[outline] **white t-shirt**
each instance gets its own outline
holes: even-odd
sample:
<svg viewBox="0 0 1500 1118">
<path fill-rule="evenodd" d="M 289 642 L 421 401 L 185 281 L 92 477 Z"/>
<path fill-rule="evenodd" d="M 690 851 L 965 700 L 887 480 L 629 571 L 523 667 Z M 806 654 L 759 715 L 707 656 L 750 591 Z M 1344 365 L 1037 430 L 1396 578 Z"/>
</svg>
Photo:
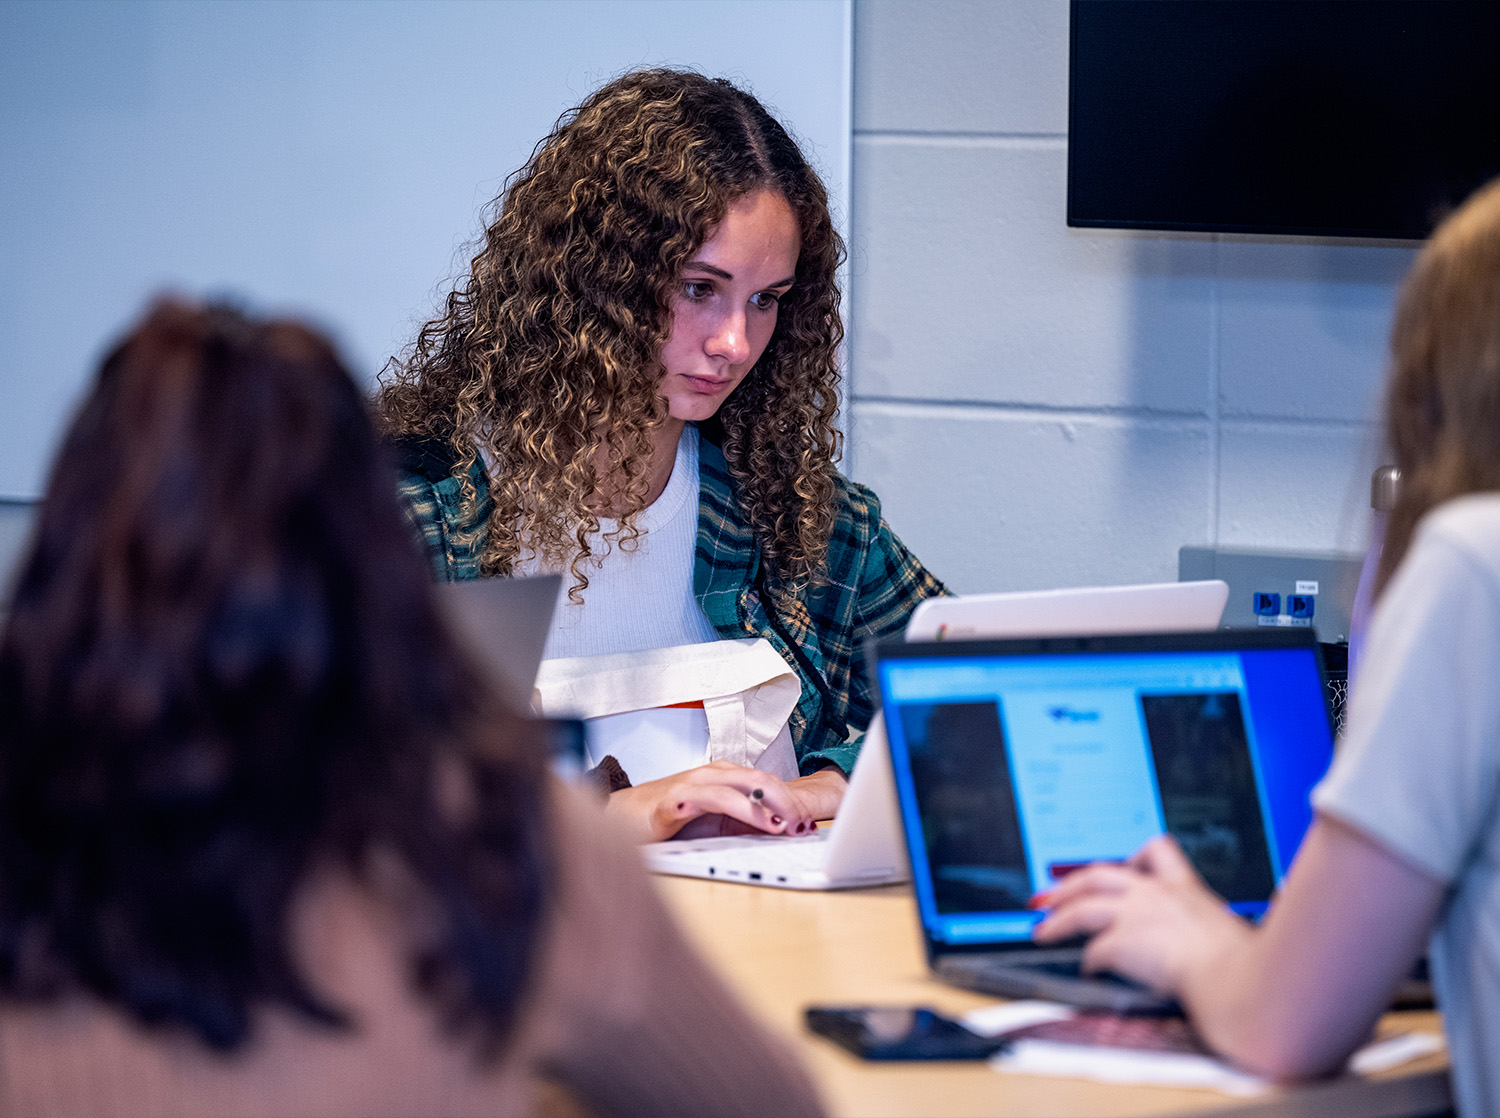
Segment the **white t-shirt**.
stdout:
<svg viewBox="0 0 1500 1118">
<path fill-rule="evenodd" d="M 595 556 L 604 556 L 587 567 L 588 584 L 581 603 L 571 600 L 572 572 L 566 568 L 543 655 L 544 660 L 588 658 L 712 642 L 720 639 L 694 595 L 693 574 L 698 515 L 698 428 L 688 423 L 678 443 L 672 471 L 663 493 L 635 518 L 640 535 L 629 551 L 602 537 L 618 529 L 618 521 L 601 518 L 599 534 L 590 541 Z M 589 720 L 588 749 L 593 764 L 612 754 L 636 784 L 703 764 L 709 747 L 709 725 L 703 708 L 633 710 Z M 518 565 L 519 575 L 543 572 L 536 560 Z"/>
<path fill-rule="evenodd" d="M 605 655 L 714 641 L 719 638 L 693 593 L 693 570 L 697 528 L 699 483 L 697 427 L 688 423 L 678 444 L 673 469 L 663 493 L 636 517 L 640 535 L 630 551 L 611 540 L 601 562 L 591 563 L 585 572 L 589 581 L 580 604 L 568 597 L 573 582 L 570 570 L 563 569 L 563 582 L 544 652 L 544 660 Z M 604 535 L 619 528 L 616 521 L 601 518 L 599 535 L 589 541 L 596 556 L 605 550 Z M 518 565 L 518 575 L 544 573 L 541 564 L 534 559 Z"/>
<path fill-rule="evenodd" d="M 1432 979 L 1448 1037 L 1458 1111 L 1470 1118 L 1500 1114 L 1500 495 L 1482 494 L 1454 500 L 1429 513 L 1377 608 L 1349 707 L 1347 729 L 1330 772 L 1313 794 L 1316 808 L 1351 825 L 1449 885 L 1431 942 Z"/>
</svg>

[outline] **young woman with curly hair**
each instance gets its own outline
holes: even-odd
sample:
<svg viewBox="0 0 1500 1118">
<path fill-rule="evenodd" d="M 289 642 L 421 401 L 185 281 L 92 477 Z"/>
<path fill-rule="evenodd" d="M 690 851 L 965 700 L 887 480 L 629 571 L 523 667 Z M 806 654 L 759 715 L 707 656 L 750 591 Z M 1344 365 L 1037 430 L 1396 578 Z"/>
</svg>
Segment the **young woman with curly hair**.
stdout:
<svg viewBox="0 0 1500 1118">
<path fill-rule="evenodd" d="M 408 465 L 403 492 L 443 580 L 565 570 L 569 585 L 547 655 L 591 656 L 746 637 L 768 640 L 801 680 L 801 696 L 788 721 L 799 776 L 784 782 L 752 769 L 720 762 L 614 792 L 610 809 L 631 819 L 642 838 L 665 838 L 698 816 L 726 817 L 759 830 L 800 832 L 835 812 L 873 707 L 859 651 L 864 636 L 900 630 L 920 599 L 944 592 L 884 524 L 875 495 L 837 473 L 840 321 L 836 271 L 843 254 L 821 182 L 789 135 L 755 98 L 726 82 L 687 72 L 650 69 L 610 82 L 565 116 L 503 192 L 466 280 L 447 296 L 445 314 L 423 327 L 405 359 L 392 365 L 378 400 L 379 415 Z"/>
<path fill-rule="evenodd" d="M 325 340 L 293 322 L 259 322 L 227 309 L 163 304 L 109 355 L 59 454 L 0 644 L 0 1115 L 533 1114 L 545 1079 L 560 1084 L 592 1114 L 818 1112 L 808 1081 L 786 1049 L 762 1033 L 681 938 L 632 853 L 591 802 L 549 778 L 539 726 L 498 707 L 444 623 L 425 561 L 407 525 L 361 392 Z"/>
<path fill-rule="evenodd" d="M 1392 332 L 1392 369 L 1387 391 L 1387 439 L 1401 476 L 1381 558 L 1379 597 L 1336 759 L 1314 795 L 1315 819 L 1273 907 L 1258 927 L 1241 920 L 1207 889 L 1179 848 L 1165 837 L 1148 842 L 1127 867 L 1096 865 L 1072 875 L 1038 903 L 1053 908 L 1035 935 L 1048 943 L 1089 933 L 1086 966 L 1116 971 L 1178 996 L 1206 1042 L 1252 1070 L 1288 1078 L 1332 1072 L 1366 1039 L 1397 984 L 1426 946 L 1447 1035 L 1458 1114 L 1500 1115 L 1500 759 L 1500 390 L 1500 179 L 1480 190 L 1435 231 L 1404 283 Z"/>
</svg>

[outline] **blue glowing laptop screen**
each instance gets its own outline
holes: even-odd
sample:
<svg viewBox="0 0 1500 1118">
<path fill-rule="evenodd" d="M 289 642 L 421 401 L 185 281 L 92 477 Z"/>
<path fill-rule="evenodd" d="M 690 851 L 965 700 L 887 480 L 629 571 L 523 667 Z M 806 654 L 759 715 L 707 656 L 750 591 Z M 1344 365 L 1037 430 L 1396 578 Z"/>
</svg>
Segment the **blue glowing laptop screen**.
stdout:
<svg viewBox="0 0 1500 1118">
<path fill-rule="evenodd" d="M 1094 860 L 1123 860 L 1154 835 L 1171 832 L 1212 888 L 1244 915 L 1259 915 L 1289 866 L 1311 819 L 1310 791 L 1331 760 L 1332 742 L 1317 657 L 1313 647 L 1137 652 L 1118 651 L 991 655 L 978 645 L 910 659 L 880 657 L 878 672 L 898 794 L 913 865 L 913 882 L 929 938 L 948 945 L 1026 939 L 1040 915 L 1026 908 L 1030 897 Z"/>
</svg>

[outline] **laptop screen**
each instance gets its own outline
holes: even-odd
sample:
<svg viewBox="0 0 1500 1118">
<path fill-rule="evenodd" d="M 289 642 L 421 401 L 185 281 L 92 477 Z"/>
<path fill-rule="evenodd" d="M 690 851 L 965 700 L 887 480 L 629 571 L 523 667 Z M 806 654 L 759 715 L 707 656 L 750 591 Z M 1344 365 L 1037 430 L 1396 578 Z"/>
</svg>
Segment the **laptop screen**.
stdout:
<svg viewBox="0 0 1500 1118">
<path fill-rule="evenodd" d="M 1095 860 L 1123 860 L 1156 834 L 1170 831 L 1211 886 L 1241 914 L 1259 916 L 1284 875 L 1311 820 L 1310 791 L 1331 760 L 1332 742 L 1317 648 L 1311 635 L 1277 631 L 915 645 L 885 642 L 875 647 L 877 673 L 918 903 L 929 940 L 951 946 L 1027 941 L 1040 915 L 1026 908 L 1028 899 L 1078 867 Z"/>
</svg>

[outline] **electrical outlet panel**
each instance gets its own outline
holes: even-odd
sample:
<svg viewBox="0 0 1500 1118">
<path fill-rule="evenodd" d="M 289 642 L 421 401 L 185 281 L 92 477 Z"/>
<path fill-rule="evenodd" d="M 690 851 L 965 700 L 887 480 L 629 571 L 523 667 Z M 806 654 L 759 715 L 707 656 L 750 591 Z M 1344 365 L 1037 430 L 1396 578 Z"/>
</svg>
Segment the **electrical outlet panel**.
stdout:
<svg viewBox="0 0 1500 1118">
<path fill-rule="evenodd" d="M 1292 552 L 1257 549 L 1184 546 L 1179 549 L 1179 580 L 1222 579 L 1229 585 L 1230 593 L 1221 624 L 1225 628 L 1268 626 L 1315 628 L 1320 641 L 1331 643 L 1348 641 L 1350 612 L 1364 556 L 1329 552 Z"/>
</svg>

